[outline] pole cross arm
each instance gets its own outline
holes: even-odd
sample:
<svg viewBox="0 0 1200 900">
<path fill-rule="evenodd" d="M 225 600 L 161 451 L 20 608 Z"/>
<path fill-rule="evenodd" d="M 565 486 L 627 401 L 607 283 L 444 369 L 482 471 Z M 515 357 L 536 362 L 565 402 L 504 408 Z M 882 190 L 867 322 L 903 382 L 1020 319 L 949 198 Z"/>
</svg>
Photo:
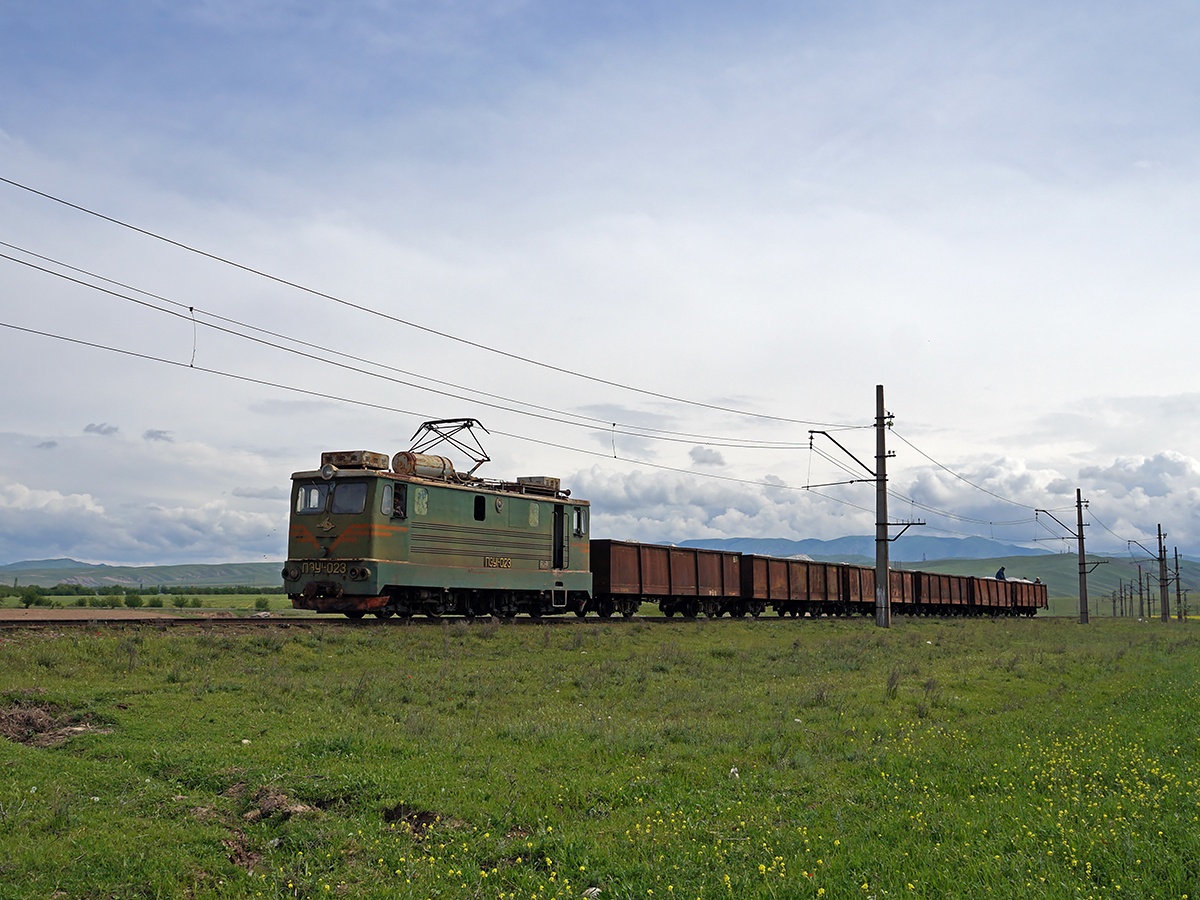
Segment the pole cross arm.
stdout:
<svg viewBox="0 0 1200 900">
<path fill-rule="evenodd" d="M 857 463 L 874 479 L 879 477 L 877 472 L 873 470 L 860 460 L 842 444 L 825 431 L 810 430 L 810 439 L 812 434 L 820 434 L 826 437 L 847 455 Z M 889 456 L 895 455 L 888 453 Z"/>
</svg>

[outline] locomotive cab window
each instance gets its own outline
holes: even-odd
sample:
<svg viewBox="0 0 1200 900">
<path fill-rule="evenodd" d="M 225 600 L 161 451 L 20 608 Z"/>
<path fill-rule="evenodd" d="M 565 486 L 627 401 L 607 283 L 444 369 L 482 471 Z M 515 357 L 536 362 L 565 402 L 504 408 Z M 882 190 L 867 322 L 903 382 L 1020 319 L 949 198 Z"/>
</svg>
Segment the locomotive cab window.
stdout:
<svg viewBox="0 0 1200 900">
<path fill-rule="evenodd" d="M 315 514 L 324 512 L 329 486 L 325 483 L 310 484 L 300 485 L 297 491 L 296 510 L 297 514 Z"/>
<path fill-rule="evenodd" d="M 330 506 L 330 512 L 334 514 L 361 514 L 365 509 L 368 486 L 366 482 L 340 482 L 335 485 Z"/>
<path fill-rule="evenodd" d="M 486 498 L 482 496 L 476 496 L 474 499 L 474 519 L 477 521 L 484 521 L 486 514 Z"/>
<path fill-rule="evenodd" d="M 573 532 L 575 536 L 580 537 L 586 534 L 587 526 L 587 519 L 586 512 L 584 507 L 573 507 Z"/>
<path fill-rule="evenodd" d="M 394 485 L 387 483 L 381 487 L 380 512 L 385 515 L 395 518 L 407 518 L 407 485 L 403 484 Z"/>
</svg>

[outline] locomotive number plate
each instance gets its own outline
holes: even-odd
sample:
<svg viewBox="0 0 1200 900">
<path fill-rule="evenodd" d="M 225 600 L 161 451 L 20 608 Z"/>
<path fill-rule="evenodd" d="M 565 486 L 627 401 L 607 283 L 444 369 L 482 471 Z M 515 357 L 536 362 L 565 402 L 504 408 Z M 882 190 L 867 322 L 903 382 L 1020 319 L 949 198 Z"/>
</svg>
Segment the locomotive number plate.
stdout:
<svg viewBox="0 0 1200 900">
<path fill-rule="evenodd" d="M 338 575 L 345 575 L 347 571 L 347 563 L 342 561 L 323 560 L 325 561 L 305 561 L 301 562 L 300 567 L 302 574 L 321 575 L 319 574 Z"/>
<path fill-rule="evenodd" d="M 492 568 L 501 568 L 508 569 L 512 567 L 512 562 L 511 558 L 492 557 L 485 557 L 484 561 L 485 567 Z"/>
</svg>

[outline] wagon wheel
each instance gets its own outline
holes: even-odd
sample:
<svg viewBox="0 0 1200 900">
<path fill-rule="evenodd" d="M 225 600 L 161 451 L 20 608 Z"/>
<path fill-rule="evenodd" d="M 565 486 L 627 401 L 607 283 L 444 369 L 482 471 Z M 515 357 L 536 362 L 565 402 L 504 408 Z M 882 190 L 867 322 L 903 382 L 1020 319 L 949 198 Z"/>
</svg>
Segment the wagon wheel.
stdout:
<svg viewBox="0 0 1200 900">
<path fill-rule="evenodd" d="M 635 610 L 632 605 L 626 605 L 621 611 L 622 616 L 627 619 L 633 617 Z"/>
<path fill-rule="evenodd" d="M 344 614 L 347 618 L 354 620 L 358 620 L 364 618 L 364 611 L 358 610 L 353 610 L 351 611 L 345 611 Z"/>
<path fill-rule="evenodd" d="M 394 614 L 392 610 L 385 609 L 383 610 L 379 610 L 374 612 L 374 616 L 379 619 L 382 620 L 390 618 Z"/>
<path fill-rule="evenodd" d="M 601 601 L 598 607 L 597 612 L 600 617 L 606 619 L 612 617 L 614 610 L 613 603 L 610 601 Z"/>
<path fill-rule="evenodd" d="M 574 614 L 579 618 L 583 618 L 587 615 L 587 610 L 585 606 L 581 605 L 574 610 Z"/>
</svg>

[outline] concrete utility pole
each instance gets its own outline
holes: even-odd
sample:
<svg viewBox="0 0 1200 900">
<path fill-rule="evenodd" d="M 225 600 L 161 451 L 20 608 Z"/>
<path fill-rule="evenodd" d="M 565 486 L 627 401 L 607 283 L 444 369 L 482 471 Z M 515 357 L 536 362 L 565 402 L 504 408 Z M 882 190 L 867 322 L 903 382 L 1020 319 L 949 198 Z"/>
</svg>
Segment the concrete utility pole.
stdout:
<svg viewBox="0 0 1200 900">
<path fill-rule="evenodd" d="M 1178 620 L 1182 622 L 1185 618 L 1185 613 L 1183 608 L 1181 586 L 1179 571 L 1179 555 L 1177 546 L 1174 550 L 1174 571 L 1176 591 L 1176 611 Z"/>
<path fill-rule="evenodd" d="M 889 552 L 889 529 L 887 507 L 886 458 L 886 429 L 887 417 L 884 402 L 884 385 L 877 385 L 876 392 L 877 409 L 876 424 L 877 451 L 876 456 L 876 481 L 877 505 L 875 585 L 876 589 L 876 626 L 881 627 L 890 627 L 891 620 L 890 601 Z"/>
<path fill-rule="evenodd" d="M 1138 568 L 1138 598 L 1139 602 L 1138 611 L 1138 620 L 1145 619 L 1145 604 L 1143 588 L 1143 578 L 1142 567 L 1139 563 Z"/>
<path fill-rule="evenodd" d="M 887 505 L 887 484 L 886 461 L 892 454 L 886 449 L 886 429 L 892 425 L 892 418 L 885 410 L 883 385 L 877 385 L 876 392 L 877 409 L 876 422 L 876 464 L 873 470 L 859 459 L 826 431 L 810 430 L 810 447 L 814 435 L 822 434 L 865 470 L 876 485 L 877 500 L 875 589 L 876 595 L 876 625 L 880 627 L 891 627 L 889 557 L 889 527 Z M 912 520 L 903 524 L 897 538 L 913 525 L 924 525 L 923 521 Z M 859 478 L 835 484 L 857 483 L 868 480 Z"/>
<path fill-rule="evenodd" d="M 1077 520 L 1078 528 L 1077 532 L 1079 577 L 1079 596 L 1080 624 L 1089 624 L 1087 582 L 1087 570 L 1085 557 L 1083 512 L 1084 502 L 1081 497 L 1081 490 L 1077 487 Z"/>
<path fill-rule="evenodd" d="M 1160 616 L 1163 623 L 1169 622 L 1169 584 L 1167 570 L 1167 562 L 1164 541 L 1165 535 L 1160 524 L 1158 525 L 1159 565 L 1160 605 Z"/>
</svg>

